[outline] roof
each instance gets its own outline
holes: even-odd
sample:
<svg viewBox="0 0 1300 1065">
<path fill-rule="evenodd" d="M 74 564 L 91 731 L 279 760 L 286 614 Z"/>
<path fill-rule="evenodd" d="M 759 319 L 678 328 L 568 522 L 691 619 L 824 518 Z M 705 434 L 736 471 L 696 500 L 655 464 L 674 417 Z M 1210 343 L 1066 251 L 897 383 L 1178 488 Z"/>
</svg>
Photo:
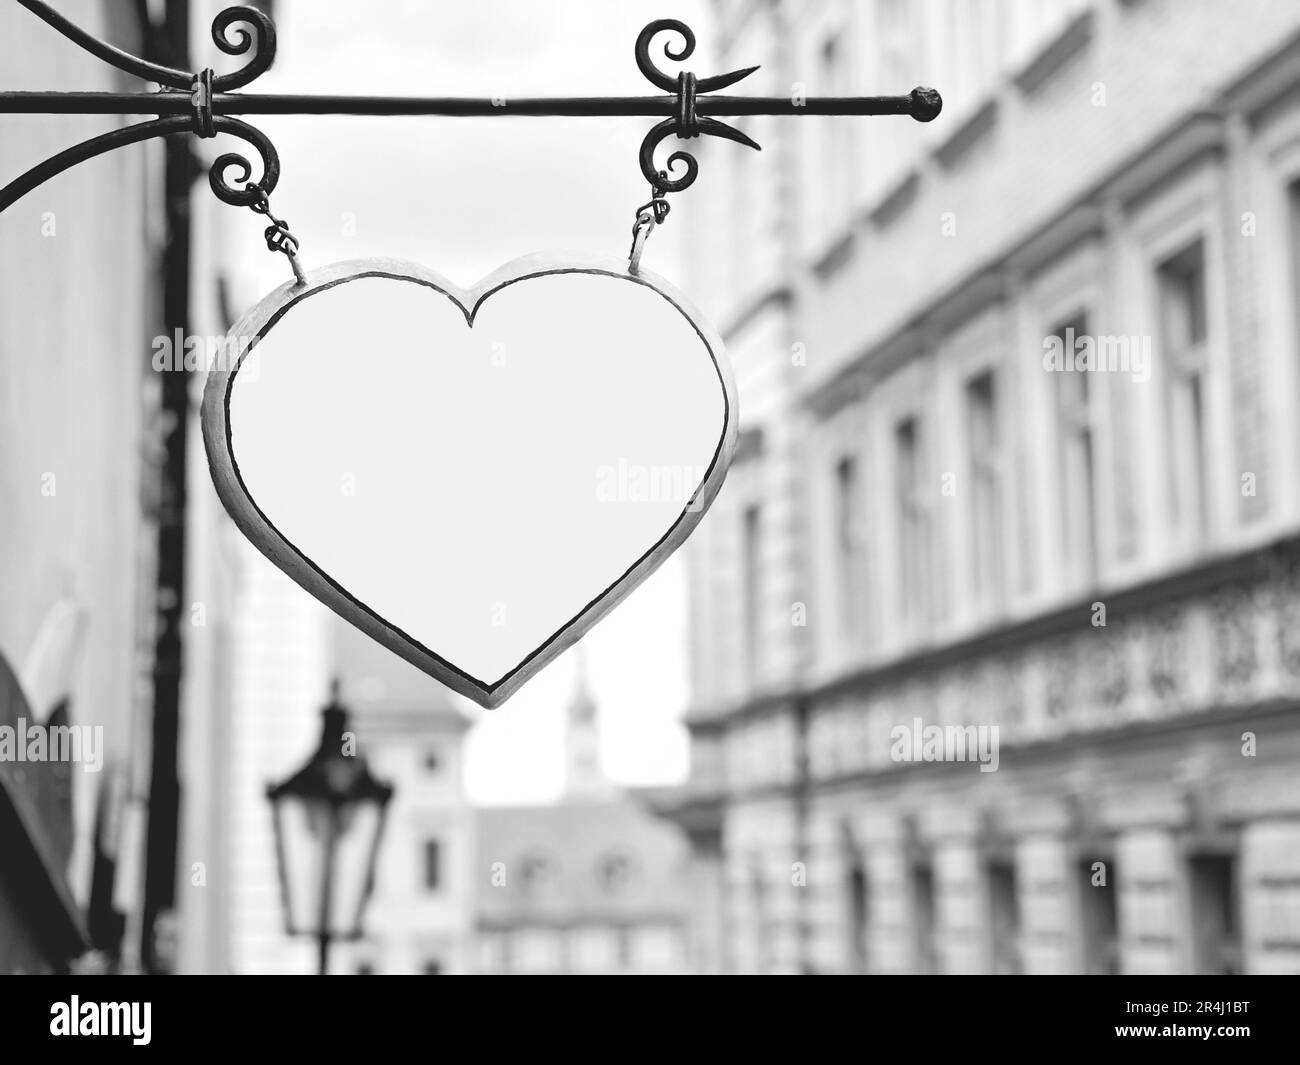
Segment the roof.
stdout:
<svg viewBox="0 0 1300 1065">
<path fill-rule="evenodd" d="M 475 813 L 478 855 L 475 892 L 479 926 L 564 925 L 590 922 L 631 923 L 654 919 L 673 920 L 684 918 L 689 901 L 687 888 L 688 842 L 677 828 L 653 816 L 633 798 L 617 792 L 608 800 L 578 800 L 538 806 L 481 808 Z"/>
</svg>

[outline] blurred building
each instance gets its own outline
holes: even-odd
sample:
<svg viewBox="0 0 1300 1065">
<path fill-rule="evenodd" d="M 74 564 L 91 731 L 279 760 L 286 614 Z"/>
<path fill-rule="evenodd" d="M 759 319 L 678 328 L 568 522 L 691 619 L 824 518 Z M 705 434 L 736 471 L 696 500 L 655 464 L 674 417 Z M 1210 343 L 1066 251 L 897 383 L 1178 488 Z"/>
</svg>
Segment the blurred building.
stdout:
<svg viewBox="0 0 1300 1065">
<path fill-rule="evenodd" d="M 332 677 L 337 679 L 356 747 L 376 777 L 394 787 L 377 855 L 373 895 L 364 910 L 362 940 L 334 943 L 330 956 L 331 974 L 457 973 L 467 971 L 472 929 L 471 873 L 473 816 L 463 785 L 463 741 L 470 724 L 461 699 L 332 614 L 249 548 L 241 560 L 234 659 L 235 707 L 228 727 L 231 767 L 221 774 L 228 807 L 223 824 L 209 833 L 194 832 L 190 842 L 221 858 L 204 892 L 193 892 L 181 944 L 188 949 L 188 972 L 315 973 L 317 944 L 308 936 L 288 937 L 271 815 L 264 789 L 297 769 L 319 741 L 320 717 Z"/>
<path fill-rule="evenodd" d="M 894 93 L 933 83 L 946 105 L 930 127 L 898 119 L 745 119 L 764 156 L 710 143 L 692 199 L 697 296 L 722 325 L 740 384 L 743 435 L 719 501 L 688 545 L 693 595 L 692 777 L 672 813 L 693 835 L 696 877 L 713 890 L 696 938 L 712 967 L 749 972 L 1294 972 L 1300 969 L 1300 349 L 1300 7 L 1261 0 L 1016 0 L 875 0 L 865 3 L 735 0 L 715 4 L 724 51 L 717 70 L 762 63 L 747 89 L 776 95 Z M 968 741 L 995 740 L 984 763 L 956 760 L 962 749 L 911 744 L 930 725 Z M 1092 345 L 1094 362 L 1061 366 L 1049 354 Z"/>
<path fill-rule="evenodd" d="M 140 840 L 148 775 L 148 720 L 156 595 L 157 448 L 160 432 L 157 380 L 149 380 L 150 338 L 159 332 L 163 243 L 161 145 L 153 144 L 100 157 L 45 183 L 0 215 L 0 726 L 61 724 L 99 729 L 98 762 L 24 763 L 6 755 L 0 769 L 0 973 L 60 971 L 95 939 L 116 949 L 121 943 L 143 852 L 116 853 L 119 840 Z M 123 91 L 131 80 L 72 45 L 15 4 L 0 8 L 0 88 Z M 0 117 L 4 183 L 68 146 L 131 120 L 67 115 Z M 78 16 L 86 30 L 123 48 L 140 51 L 143 34 L 137 11 L 129 5 L 84 3 Z M 112 865 L 123 867 L 115 901 Z"/>
<path fill-rule="evenodd" d="M 554 804 L 519 807 L 481 808 L 476 815 L 477 856 L 474 885 L 478 972 L 489 974 L 654 974 L 687 972 L 688 848 L 679 831 L 649 813 L 646 796 L 625 791 L 606 779 L 600 769 L 598 712 L 587 685 L 584 663 L 579 657 L 578 681 L 567 715 L 565 794 Z"/>
<path fill-rule="evenodd" d="M 0 427 L 0 726 L 66 724 L 102 729 L 98 772 L 80 764 L 0 762 L 0 972 L 59 970 L 93 944 L 103 952 L 96 964 L 133 972 L 150 963 L 161 971 L 220 972 L 250 968 L 263 942 L 283 943 L 279 897 L 257 877 L 275 865 L 264 783 L 315 740 L 316 715 L 331 673 L 323 610 L 265 562 L 235 532 L 212 492 L 195 418 L 182 427 L 176 408 L 197 409 L 204 375 L 158 359 L 177 338 L 167 316 L 182 314 L 184 338 L 218 338 L 229 325 L 230 287 L 217 279 L 223 227 L 234 215 L 209 192 L 197 163 L 181 155 L 190 173 L 168 194 L 169 149 L 191 147 L 197 159 L 214 155 L 211 143 L 176 138 L 139 144 L 83 162 L 36 188 L 0 216 Z M 143 92 L 148 87 L 85 52 L 15 4 L 0 6 L 0 88 Z M 210 55 L 209 18 L 223 5 L 126 5 L 98 0 L 62 10 L 85 31 L 131 53 L 155 58 L 189 27 Z M 137 121 L 137 116 L 3 115 L 3 182 L 82 140 Z M 175 757 L 153 764 L 158 707 L 166 718 L 179 704 Z M 183 433 L 188 442 L 183 468 L 168 468 L 167 446 Z M 177 635 L 164 660 L 159 646 L 167 615 Z M 153 935 L 144 930 L 148 895 L 160 911 Z M 150 849 L 150 817 L 162 826 Z M 179 795 L 165 785 L 169 773 L 179 780 Z M 180 695 L 158 693 L 176 681 Z"/>
<path fill-rule="evenodd" d="M 367 909 L 365 940 L 340 951 L 341 971 L 363 974 L 460 974 L 471 970 L 474 908 L 474 815 L 464 788 L 464 739 L 471 722 L 466 712 L 468 703 L 353 627 L 335 619 L 335 658 L 360 749 L 376 776 L 394 787 L 379 852 L 374 895 Z"/>
<path fill-rule="evenodd" d="M 313 970 L 312 946 L 285 940 L 266 785 L 300 763 L 319 739 L 319 715 L 330 677 L 327 610 L 305 594 L 252 547 L 231 522 L 213 490 L 197 416 L 207 375 L 201 371 L 191 374 L 186 510 L 188 519 L 186 576 L 193 613 L 186 637 L 179 768 L 183 785 L 177 866 L 176 971 L 184 974 Z M 227 143 L 191 139 L 198 177 L 189 199 L 191 277 L 188 334 L 200 342 L 199 351 L 212 356 L 237 314 L 258 296 L 256 281 L 230 270 L 231 249 L 244 235 L 239 212 L 211 195 L 205 169 Z M 191 51 L 201 65 L 210 58 L 210 25 L 225 3 L 189 0 Z"/>
<path fill-rule="evenodd" d="M 184 771 L 194 790 L 194 801 L 187 803 L 179 864 L 180 971 L 188 973 L 315 973 L 315 946 L 309 939 L 288 938 L 267 787 L 299 768 L 320 740 L 320 716 L 335 668 L 330 639 L 332 615 L 240 538 L 230 544 L 232 574 L 226 621 L 234 628 L 228 652 L 229 699 L 222 716 L 197 716 L 187 720 Z M 238 538 L 222 512 L 221 534 Z M 193 863 L 202 862 L 202 884 L 193 877 Z"/>
</svg>

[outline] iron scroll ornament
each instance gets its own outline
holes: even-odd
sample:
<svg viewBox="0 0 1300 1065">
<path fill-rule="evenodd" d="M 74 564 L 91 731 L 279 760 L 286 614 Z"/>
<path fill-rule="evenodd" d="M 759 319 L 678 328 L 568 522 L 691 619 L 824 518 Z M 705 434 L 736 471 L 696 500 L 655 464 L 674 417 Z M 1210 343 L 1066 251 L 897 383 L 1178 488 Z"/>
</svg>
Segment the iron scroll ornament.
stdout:
<svg viewBox="0 0 1300 1065">
<path fill-rule="evenodd" d="M 667 158 L 665 170 L 654 164 L 654 150 L 671 135 L 681 139 L 713 135 L 760 151 L 762 147 L 745 133 L 716 119 L 700 115 L 700 106 L 731 114 L 792 113 L 785 108 L 751 109 L 731 98 L 702 98 L 698 95 L 730 87 L 760 69 L 757 65 L 701 79 L 691 72 L 680 72 L 675 78 L 656 67 L 650 54 L 653 39 L 660 33 L 674 33 L 683 40 L 680 49 L 674 52 L 671 43 L 664 43 L 664 55 L 673 62 L 683 62 L 693 54 L 697 40 L 688 25 L 675 19 L 659 19 L 646 25 L 638 36 L 635 48 L 636 65 L 651 84 L 675 95 L 674 115 L 652 127 L 642 142 L 639 153 L 640 170 L 657 195 L 680 192 L 695 182 L 699 168 L 696 159 L 686 151 L 675 151 Z M 854 100 L 789 102 L 789 109 L 809 107 L 808 113 L 827 114 L 905 114 L 921 122 L 931 122 L 942 111 L 942 98 L 936 90 L 919 86 L 905 96 L 875 99 L 878 106 L 869 112 L 847 107 L 841 112 L 833 104 L 852 104 Z M 680 178 L 670 176 L 680 162 L 686 169 Z"/>
<path fill-rule="evenodd" d="M 677 94 L 677 112 L 674 117 L 660 122 L 648 132 L 640 147 L 639 162 L 643 175 L 659 194 L 682 191 L 694 183 L 698 174 L 698 163 L 690 153 L 678 150 L 669 155 L 664 171 L 655 166 L 653 156 L 658 145 L 670 136 L 686 139 L 703 135 L 720 137 L 760 151 L 762 146 L 742 132 L 715 119 L 699 116 L 697 112 L 697 94 L 725 88 L 737 83 L 760 68 L 754 66 L 702 79 L 690 72 L 681 72 L 675 78 L 658 69 L 651 59 L 650 49 L 653 38 L 661 32 L 674 32 L 682 38 L 683 44 L 679 51 L 673 52 L 670 42 L 664 44 L 664 55 L 674 62 L 687 60 L 693 52 L 696 44 L 694 33 L 685 23 L 674 19 L 661 19 L 650 23 L 639 33 L 635 47 L 636 63 L 643 75 L 658 88 Z M 673 179 L 670 174 L 679 162 L 686 167 L 683 176 Z"/>
<path fill-rule="evenodd" d="M 16 1 L 88 53 L 124 72 L 156 83 L 162 88 L 153 96 L 160 101 L 189 98 L 187 113 L 161 115 L 156 119 L 117 129 L 75 145 L 33 167 L 0 190 L 0 211 L 4 210 L 28 192 L 76 164 L 115 149 L 157 137 L 193 133 L 205 138 L 228 133 L 254 147 L 261 164 L 261 176 L 253 182 L 254 167 L 247 157 L 237 152 L 221 153 L 209 167 L 209 185 L 218 199 L 233 206 L 253 206 L 277 186 L 280 174 L 279 157 L 270 139 L 245 121 L 213 113 L 212 96 L 245 86 L 271 67 L 276 53 L 276 33 L 272 18 L 254 7 L 232 7 L 219 12 L 212 22 L 211 35 L 216 47 L 228 56 L 250 56 L 246 64 L 230 74 L 216 75 L 209 69 L 193 74 L 143 59 L 95 38 L 39 0 Z M 226 177 L 232 171 L 236 171 L 234 186 Z"/>
</svg>

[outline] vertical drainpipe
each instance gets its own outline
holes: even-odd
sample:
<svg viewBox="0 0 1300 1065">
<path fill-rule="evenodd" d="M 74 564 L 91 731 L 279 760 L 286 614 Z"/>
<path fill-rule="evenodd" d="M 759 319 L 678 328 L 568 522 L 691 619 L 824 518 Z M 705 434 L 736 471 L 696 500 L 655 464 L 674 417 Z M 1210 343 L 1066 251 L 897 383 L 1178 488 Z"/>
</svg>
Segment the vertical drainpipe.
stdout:
<svg viewBox="0 0 1300 1065">
<path fill-rule="evenodd" d="M 156 630 L 152 677 L 151 764 L 150 768 L 140 955 L 146 972 L 167 972 L 174 962 L 170 950 L 159 950 L 160 917 L 165 929 L 175 902 L 180 793 L 178 752 L 183 640 L 181 630 L 185 599 L 185 548 L 187 445 L 189 417 L 189 374 L 180 365 L 164 374 L 161 387 L 162 424 L 164 433 L 157 549 Z M 165 139 L 165 188 L 166 236 L 162 257 L 163 335 L 174 336 L 177 330 L 188 332 L 191 234 L 190 193 L 197 167 L 186 135 Z M 187 0 L 166 0 L 162 25 L 143 24 L 148 48 L 161 63 L 189 71 L 189 16 Z"/>
</svg>

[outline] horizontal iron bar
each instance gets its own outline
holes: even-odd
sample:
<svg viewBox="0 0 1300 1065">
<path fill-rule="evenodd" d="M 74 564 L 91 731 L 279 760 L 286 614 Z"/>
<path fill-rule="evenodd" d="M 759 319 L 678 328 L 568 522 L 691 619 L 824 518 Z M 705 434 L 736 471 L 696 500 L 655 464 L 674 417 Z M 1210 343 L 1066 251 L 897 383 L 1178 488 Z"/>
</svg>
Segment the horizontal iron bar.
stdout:
<svg viewBox="0 0 1300 1065">
<path fill-rule="evenodd" d="M 211 108 L 215 115 L 272 115 L 457 116 L 478 117 L 512 115 L 547 116 L 672 116 L 677 112 L 677 96 L 574 98 L 521 98 L 517 99 L 463 98 L 369 97 L 265 94 L 214 93 Z M 188 114 L 193 109 L 189 94 L 180 92 L 120 93 L 38 91 L 34 92 L 0 92 L 0 114 L 78 114 L 167 115 Z M 696 111 L 700 116 L 747 115 L 909 115 L 923 119 L 926 110 L 914 95 L 825 98 L 753 97 L 702 94 L 696 98 Z"/>
</svg>

